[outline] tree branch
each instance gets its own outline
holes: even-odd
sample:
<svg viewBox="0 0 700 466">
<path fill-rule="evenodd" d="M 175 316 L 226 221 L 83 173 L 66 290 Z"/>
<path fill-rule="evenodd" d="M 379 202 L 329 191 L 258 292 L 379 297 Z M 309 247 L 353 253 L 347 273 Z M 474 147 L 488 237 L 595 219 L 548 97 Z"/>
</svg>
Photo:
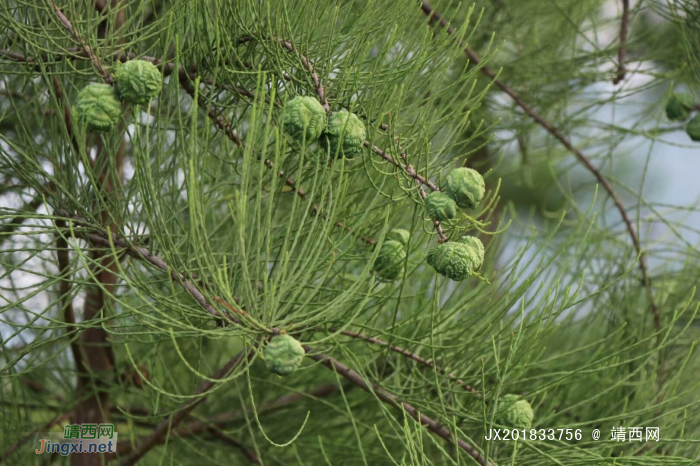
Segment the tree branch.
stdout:
<svg viewBox="0 0 700 466">
<path fill-rule="evenodd" d="M 237 410 L 229 413 L 224 413 L 201 420 L 195 420 L 172 430 L 169 438 L 174 439 L 183 438 L 206 433 L 212 433 L 217 429 L 221 429 L 234 422 L 244 418 L 246 410 L 242 409 Z M 322 385 L 302 394 L 298 393 L 287 394 L 266 403 L 259 407 L 259 412 L 263 412 L 268 413 L 276 411 L 308 397 L 321 398 L 328 396 L 338 391 L 338 385 L 332 384 Z M 117 446 L 117 453 L 122 456 L 129 454 L 132 450 L 131 441 L 120 441 Z M 160 438 L 155 445 L 164 443 L 165 438 Z"/>
<path fill-rule="evenodd" d="M 405 411 L 432 431 L 452 443 L 454 442 L 449 431 L 432 419 L 420 413 L 408 403 L 398 401 L 396 396 L 380 389 L 374 385 L 369 385 L 355 372 L 329 357 L 321 354 L 314 354 L 310 347 L 305 347 L 309 357 L 335 369 L 346 378 L 367 391 L 375 392 L 381 400 Z M 171 271 L 163 260 L 149 254 L 144 249 L 137 246 L 129 246 L 122 238 L 113 238 L 114 245 L 126 249 L 128 254 L 143 259 L 165 271 L 170 271 L 174 278 L 186 288 L 199 304 L 209 312 L 211 307 L 201 293 L 187 280 L 178 273 Z M 120 466 L 131 464 L 142 456 L 149 449 L 155 446 L 169 428 L 169 424 L 163 423 L 142 445 L 139 450 L 130 455 L 121 462 Z M 481 464 L 486 464 L 479 452 L 461 439 L 457 439 L 456 445 L 467 452 L 478 461 L 481 457 Z M 189 402 L 173 418 L 178 424 L 197 404 L 193 402 Z M 110 244 L 108 239 L 94 233 L 83 233 L 83 236 L 93 242 L 105 244 Z M 196 394 L 200 394 L 207 391 L 213 386 L 213 382 L 207 382 L 199 387 Z M 363 338 L 378 345 L 381 340 L 369 338 Z M 82 219 L 62 213 L 66 217 L 81 221 Z M 424 364 L 430 363 L 415 355 L 417 361 L 422 360 Z M 215 376 L 211 378 L 222 378 Z M 190 407 L 190 403 L 195 404 Z"/>
<path fill-rule="evenodd" d="M 648 270 L 646 254 L 642 248 L 638 235 L 623 203 L 611 183 L 583 152 L 576 147 L 563 133 L 526 103 L 513 89 L 497 78 L 495 73 L 487 67 L 483 66 L 479 70 L 489 78 L 505 93 L 528 115 L 539 125 L 560 142 L 567 150 L 573 154 L 600 183 L 611 197 L 621 216 L 631 239 L 635 250 L 639 256 L 639 267 L 642 277 L 642 283 L 646 287 L 650 299 L 654 325 L 657 331 L 661 329 L 660 316 L 653 295 L 651 280 Z M 421 12 L 427 16 L 430 23 L 438 23 L 446 30 L 448 34 L 454 36 L 455 31 L 449 24 L 437 11 L 433 9 L 427 1 L 422 1 Z M 475 66 L 480 64 L 482 58 L 461 40 L 457 39 L 465 54 Z"/>
<path fill-rule="evenodd" d="M 630 0 L 622 0 L 622 9 L 623 7 L 620 29 L 620 42 L 618 54 L 618 66 L 617 73 L 612 82 L 616 85 L 625 79 L 626 71 L 626 59 L 628 35 L 628 31 L 630 12 Z"/>
<path fill-rule="evenodd" d="M 15 442 L 0 458 L 0 463 L 4 463 L 11 455 L 38 433 L 47 431 L 55 425 L 67 419 L 72 415 L 72 411 L 61 414 L 46 423 L 39 428 L 32 431 Z"/>
<path fill-rule="evenodd" d="M 255 453 L 244 445 L 232 437 L 217 428 L 211 428 L 212 435 L 213 435 L 225 443 L 234 447 L 240 450 L 246 457 L 250 462 L 255 464 L 259 464 L 260 462 Z"/>
<path fill-rule="evenodd" d="M 115 236 L 111 242 L 104 232 L 100 231 L 96 233 L 81 232 L 80 235 L 94 244 L 106 247 L 116 247 L 125 249 L 126 253 L 135 258 L 144 260 L 159 269 L 169 274 L 176 282 L 180 283 L 202 308 L 217 320 L 225 318 L 241 326 L 242 322 L 237 318 L 227 313 L 223 313 L 214 308 L 207 300 L 205 296 L 182 274 L 174 270 L 162 259 L 149 253 L 147 249 L 137 245 L 133 245 L 128 243 L 122 238 Z M 94 226 L 82 218 L 72 214 L 64 210 L 60 210 L 55 213 L 86 226 Z"/>
<path fill-rule="evenodd" d="M 472 457 L 475 461 L 484 466 L 493 466 L 491 462 L 488 462 L 476 448 L 465 441 L 455 436 L 446 428 L 433 419 L 421 413 L 409 403 L 400 401 L 398 397 L 373 383 L 368 383 L 358 373 L 336 360 L 325 354 L 316 352 L 310 346 L 303 346 L 306 352 L 308 357 L 320 363 L 339 374 L 364 390 L 375 395 L 380 400 L 407 414 L 434 433 L 453 445 L 455 445 L 463 450 Z"/>
<path fill-rule="evenodd" d="M 181 421 L 196 407 L 205 399 L 206 395 L 215 385 L 215 381 L 207 380 L 198 386 L 194 394 L 196 397 L 182 404 L 181 408 L 167 419 L 159 424 L 152 434 L 146 438 L 124 458 L 119 462 L 119 466 L 125 466 L 134 464 L 146 454 L 151 449 L 162 441 L 166 436 L 170 430 L 178 426 Z M 225 377 L 245 359 L 248 360 L 254 353 L 255 348 L 260 344 L 261 340 L 259 337 L 256 343 L 249 351 L 241 351 L 230 359 L 224 366 L 211 376 L 212 379 L 220 380 Z"/>
<path fill-rule="evenodd" d="M 79 35 L 74 28 L 72 24 L 62 12 L 54 3 L 52 0 L 48 0 L 48 2 L 54 11 L 59 20 L 68 31 L 73 38 L 79 43 L 92 62 L 93 66 L 107 84 L 113 84 L 113 78 L 102 66 L 99 60 L 87 43 Z"/>
<path fill-rule="evenodd" d="M 86 369 L 79 341 L 72 336 L 78 332 L 72 300 L 70 296 L 72 285 L 70 280 L 71 278 L 70 261 L 67 242 L 62 233 L 66 228 L 66 224 L 64 220 L 56 220 L 56 226 L 60 231 L 57 235 L 56 241 L 58 268 L 59 275 L 61 278 L 59 286 L 61 308 L 64 319 L 70 329 L 66 332 L 66 336 L 71 339 L 70 347 L 74 360 L 77 373 L 79 377 L 86 375 Z"/>
<path fill-rule="evenodd" d="M 455 375 L 438 366 L 432 361 L 426 359 L 408 350 L 391 344 L 378 338 L 347 330 L 341 330 L 339 333 L 354 339 L 365 341 L 376 345 L 389 347 L 388 348 L 392 351 L 402 355 L 441 374 L 446 376 L 466 390 L 479 396 L 480 394 L 473 387 L 466 383 Z M 324 331 L 323 327 L 317 327 L 317 330 Z M 330 331 L 335 332 L 332 328 Z"/>
</svg>

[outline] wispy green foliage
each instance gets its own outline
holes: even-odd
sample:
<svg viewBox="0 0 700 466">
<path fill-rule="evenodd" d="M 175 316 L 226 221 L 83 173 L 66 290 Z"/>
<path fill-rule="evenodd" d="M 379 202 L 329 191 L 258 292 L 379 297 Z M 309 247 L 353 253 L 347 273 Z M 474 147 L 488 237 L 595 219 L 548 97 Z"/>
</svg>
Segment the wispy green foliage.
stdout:
<svg viewBox="0 0 700 466">
<path fill-rule="evenodd" d="M 103 418 L 116 422 L 122 456 L 137 450 L 162 421 L 166 430 L 140 460 L 145 464 L 227 464 L 248 461 L 273 464 L 619 464 L 695 464 L 700 430 L 697 342 L 697 233 L 678 213 L 696 214 L 697 205 L 654 203 L 643 196 L 649 156 L 622 157 L 630 144 L 661 141 L 675 126 L 664 118 L 664 96 L 671 80 L 678 84 L 696 55 L 688 44 L 684 62 L 662 61 L 665 42 L 640 26 L 650 21 L 692 38 L 692 7 L 685 3 L 638 5 L 632 9 L 627 80 L 614 89 L 620 14 L 617 3 L 592 0 L 437 2 L 433 5 L 455 28 L 451 34 L 422 15 L 419 1 L 126 1 L 111 6 L 70 0 L 56 5 L 73 28 L 73 34 L 49 2 L 13 1 L 0 8 L 0 233 L 1 451 L 60 413 L 75 412 L 101 390 Z M 114 74 L 121 62 L 139 58 L 155 64 L 165 77 L 161 92 L 147 105 L 124 105 L 119 127 L 100 136 L 87 131 L 73 111 L 79 91 Z M 353 111 L 366 127 L 367 141 L 355 158 L 334 157 L 322 144 L 285 135 L 283 108 L 295 96 L 311 96 L 332 112 Z M 485 175 L 486 197 L 473 209 L 458 209 L 455 218 L 437 226 L 425 211 L 424 197 L 440 186 L 453 169 L 467 165 Z M 489 428 L 499 428 L 498 400 L 507 394 L 520 394 L 534 409 L 533 429 L 582 429 L 582 439 L 487 441 Z M 456 283 L 435 273 L 425 259 L 438 242 L 459 240 L 466 234 L 479 236 L 487 249 L 478 275 Z M 263 359 L 266 340 L 283 331 L 311 348 L 300 368 L 283 378 L 269 372 Z M 409 231 L 404 266 L 396 281 L 379 280 L 372 270 L 389 231 L 400 227 Z M 614 426 L 660 427 L 660 443 L 614 442 L 609 434 Z M 631 219 L 625 226 L 608 190 L 560 139 L 570 140 L 610 184 Z M 31 441 L 9 457 L 18 464 L 40 463 Z M 328 369 L 317 353 L 328 355 L 359 375 Z M 446 439 L 411 412 L 413 408 L 450 433 Z M 630 110 L 619 120 L 598 115 L 618 106 Z M 113 360 L 95 365 L 90 358 L 108 347 Z M 86 351 L 87 370 L 76 365 L 74 347 Z M 484 58 L 478 64 L 467 58 L 462 41 Z M 101 334 L 100 345 L 89 346 L 83 335 Z M 236 354 L 242 355 L 234 367 L 214 376 Z M 202 399 L 183 420 L 174 414 Z M 639 261 L 649 264 L 649 284 L 641 275 Z M 630 227 L 642 237 L 639 249 L 630 237 Z M 650 235 L 650 225 L 663 225 L 663 235 Z M 458 437 L 476 452 L 453 446 Z M 651 299 L 661 318 L 656 326 Z"/>
</svg>

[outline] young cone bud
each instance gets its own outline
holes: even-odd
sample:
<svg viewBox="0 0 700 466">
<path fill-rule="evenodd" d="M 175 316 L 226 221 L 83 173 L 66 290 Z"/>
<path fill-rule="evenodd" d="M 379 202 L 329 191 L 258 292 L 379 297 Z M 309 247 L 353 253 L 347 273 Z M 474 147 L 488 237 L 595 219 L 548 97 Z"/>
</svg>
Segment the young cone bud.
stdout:
<svg viewBox="0 0 700 466">
<path fill-rule="evenodd" d="M 694 106 L 694 102 L 691 95 L 684 93 L 673 93 L 668 99 L 665 110 L 667 118 L 673 121 L 686 120 L 689 116 Z"/>
<path fill-rule="evenodd" d="M 284 110 L 283 119 L 283 125 L 285 132 L 301 144 L 305 140 L 307 144 L 311 144 L 320 137 L 327 124 L 327 118 L 325 110 L 319 101 L 313 97 L 303 96 L 298 96 L 287 102 Z"/>
<path fill-rule="evenodd" d="M 436 270 L 439 274 L 456 281 L 464 280 L 480 267 L 483 260 L 479 258 L 478 253 L 475 248 L 467 244 L 460 242 L 448 242 L 439 245 L 428 252 L 427 263 Z"/>
<path fill-rule="evenodd" d="M 518 429 L 530 429 L 534 416 L 534 412 L 530 404 L 525 400 L 521 400 L 519 395 L 508 394 L 499 400 L 497 408 L 497 420 L 501 423 L 507 426 Z"/>
<path fill-rule="evenodd" d="M 116 75 L 116 85 L 117 93 L 120 99 L 134 105 L 146 105 L 161 91 L 163 78 L 159 70 L 151 63 L 147 61 L 137 59 L 128 61 L 117 68 Z"/>
<path fill-rule="evenodd" d="M 267 368 L 271 371 L 281 376 L 285 376 L 295 372 L 302 362 L 305 355 L 304 349 L 299 341 L 286 334 L 281 334 L 273 337 L 266 346 L 264 352 L 264 357 Z"/>
<path fill-rule="evenodd" d="M 485 184 L 481 175 L 473 169 L 463 167 L 455 169 L 449 173 L 445 180 L 444 185 L 442 188 L 443 192 L 452 198 L 459 207 L 472 209 L 476 208 L 483 197 L 485 193 Z"/>
<path fill-rule="evenodd" d="M 694 141 L 700 141 L 700 114 L 698 114 L 687 123 L 686 131 L 690 138 Z"/>
<path fill-rule="evenodd" d="M 464 244 L 469 247 L 469 249 L 474 271 L 479 270 L 483 264 L 484 260 L 484 255 L 485 253 L 483 244 L 477 237 L 471 236 L 465 236 L 461 238 L 456 242 Z"/>
<path fill-rule="evenodd" d="M 373 272 L 381 279 L 387 281 L 394 281 L 402 276 L 404 269 L 406 254 L 404 245 L 400 241 L 385 240 L 375 261 L 373 268 Z"/>
<path fill-rule="evenodd" d="M 113 87 L 106 84 L 90 84 L 79 93 L 73 110 L 76 118 L 79 123 L 85 125 L 90 132 L 97 133 L 106 133 L 113 129 L 121 117 L 122 106 Z"/>
<path fill-rule="evenodd" d="M 404 229 L 392 229 L 386 236 L 386 240 L 397 241 L 401 243 L 405 247 L 409 244 L 410 232 Z"/>
<path fill-rule="evenodd" d="M 431 219 L 440 221 L 444 221 L 455 218 L 457 214 L 457 204 L 451 197 L 444 193 L 439 191 L 434 191 L 427 196 L 425 200 L 426 211 Z"/>
<path fill-rule="evenodd" d="M 328 126 L 322 136 L 322 140 L 324 149 L 329 150 L 331 156 L 338 155 L 349 159 L 361 153 L 363 149 L 363 144 L 366 137 L 366 132 L 364 124 L 355 114 L 343 110 L 332 114 L 328 122 Z"/>
</svg>

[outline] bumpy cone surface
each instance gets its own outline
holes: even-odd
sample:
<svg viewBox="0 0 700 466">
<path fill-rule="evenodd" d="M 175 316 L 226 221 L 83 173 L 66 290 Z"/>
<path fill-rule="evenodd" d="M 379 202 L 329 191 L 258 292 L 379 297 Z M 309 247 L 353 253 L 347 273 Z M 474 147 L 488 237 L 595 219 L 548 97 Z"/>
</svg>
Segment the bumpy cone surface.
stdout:
<svg viewBox="0 0 700 466">
<path fill-rule="evenodd" d="M 366 131 L 363 122 L 354 114 L 343 110 L 332 114 L 328 122 L 328 126 L 322 136 L 323 146 L 325 150 L 330 150 L 331 157 L 336 155 L 348 158 L 352 158 L 363 151 L 363 144 L 366 137 Z"/>
<path fill-rule="evenodd" d="M 392 281 L 402 277 L 405 263 L 406 253 L 404 245 L 398 241 L 387 240 L 383 244 L 373 266 L 373 270 L 376 275 L 383 280 L 388 281 Z"/>
<path fill-rule="evenodd" d="M 113 129 L 121 117 L 122 106 L 112 86 L 105 84 L 90 84 L 79 93 L 74 108 L 74 114 L 77 120 L 81 124 L 86 125 L 88 131 L 95 133 L 106 133 Z"/>
<path fill-rule="evenodd" d="M 480 269 L 483 264 L 484 260 L 484 255 L 485 253 L 483 244 L 477 237 L 471 236 L 464 236 L 457 241 L 468 246 L 473 266 L 475 271 Z"/>
<path fill-rule="evenodd" d="M 476 208 L 483 197 L 485 193 L 485 184 L 481 175 L 476 171 L 469 168 L 462 167 L 453 170 L 446 177 L 442 191 L 453 199 L 459 207 L 472 209 Z"/>
<path fill-rule="evenodd" d="M 281 376 L 285 376 L 295 372 L 301 364 L 305 355 L 305 351 L 300 342 L 288 335 L 283 334 L 274 336 L 269 342 L 265 348 L 264 353 L 264 357 L 267 368 L 271 371 Z"/>
<path fill-rule="evenodd" d="M 688 122 L 686 129 L 687 133 L 693 141 L 700 141 L 700 114 L 698 114 Z"/>
<path fill-rule="evenodd" d="M 457 214 L 457 204 L 451 197 L 446 194 L 439 191 L 434 191 L 427 196 L 425 200 L 426 211 L 431 219 L 440 221 L 444 221 L 455 218 Z"/>
<path fill-rule="evenodd" d="M 301 144 L 305 140 L 307 144 L 311 144 L 320 137 L 327 124 L 327 118 L 325 110 L 319 101 L 313 97 L 303 96 L 298 96 L 287 102 L 284 110 L 283 119 L 283 125 L 285 132 Z"/>
<path fill-rule="evenodd" d="M 499 402 L 497 408 L 497 420 L 507 426 L 519 429 L 530 429 L 534 416 L 534 412 L 530 404 L 525 400 L 521 400 L 518 395 L 505 395 Z"/>
<path fill-rule="evenodd" d="M 116 73 L 116 87 L 119 98 L 133 105 L 144 105 L 149 103 L 161 91 L 163 78 L 159 70 L 152 63 L 142 60 L 130 60 L 118 67 Z"/>
<path fill-rule="evenodd" d="M 410 237 L 410 232 L 404 229 L 392 229 L 386 236 L 386 240 L 397 241 L 401 243 L 405 247 L 408 245 Z"/>
<path fill-rule="evenodd" d="M 441 244 L 429 251 L 427 258 L 428 264 L 436 270 L 439 274 L 456 281 L 460 281 L 466 279 L 481 265 L 477 262 L 478 258 L 473 250 L 469 245 L 454 241 Z"/>
<path fill-rule="evenodd" d="M 694 106 L 694 102 L 691 95 L 684 93 L 673 93 L 668 99 L 665 110 L 668 119 L 674 121 L 686 120 L 689 116 Z"/>
</svg>

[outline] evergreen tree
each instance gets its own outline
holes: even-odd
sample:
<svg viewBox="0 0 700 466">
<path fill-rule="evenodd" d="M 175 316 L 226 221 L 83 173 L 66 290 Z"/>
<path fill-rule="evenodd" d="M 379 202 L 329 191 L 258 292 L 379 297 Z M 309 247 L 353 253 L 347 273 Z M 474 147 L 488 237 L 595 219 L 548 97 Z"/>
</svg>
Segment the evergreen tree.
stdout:
<svg viewBox="0 0 700 466">
<path fill-rule="evenodd" d="M 680 138 L 690 148 L 700 136 L 697 58 L 700 8 L 691 0 L 478 0 L 465 6 L 446 0 L 285 1 L 123 0 L 7 0 L 0 8 L 0 245 L 1 428 L 2 460 L 8 464 L 459 464 L 583 465 L 696 464 L 700 418 L 697 301 L 697 201 L 660 202 L 652 166 L 651 146 Z M 63 432 L 65 425 L 112 424 L 118 434 L 115 454 L 35 454 L 41 432 Z M 494 429 L 520 429 L 518 441 L 493 439 Z M 659 427 L 659 441 L 645 438 L 651 427 Z"/>
</svg>

